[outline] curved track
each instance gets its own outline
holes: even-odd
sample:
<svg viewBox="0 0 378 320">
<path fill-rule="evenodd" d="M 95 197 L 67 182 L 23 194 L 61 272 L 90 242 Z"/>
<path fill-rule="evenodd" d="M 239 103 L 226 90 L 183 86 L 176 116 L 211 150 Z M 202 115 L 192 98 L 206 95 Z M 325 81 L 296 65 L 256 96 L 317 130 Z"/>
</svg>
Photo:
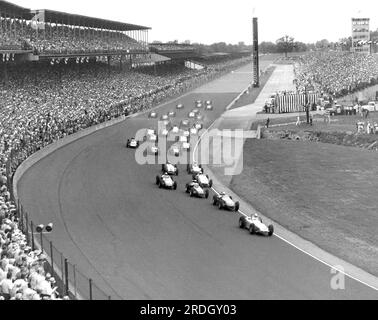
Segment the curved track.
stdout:
<svg viewBox="0 0 378 320">
<path fill-rule="evenodd" d="M 50 235 L 55 245 L 99 286 L 114 298 L 133 299 L 349 299 L 378 298 L 375 291 L 351 279 L 345 279 L 345 290 L 332 290 L 330 284 L 332 274 L 329 268 L 276 238 L 253 237 L 238 229 L 238 216 L 234 213 L 219 210 L 211 205 L 211 200 L 190 198 L 184 191 L 184 185 L 190 178 L 183 165 L 178 180 L 179 188 L 175 191 L 161 190 L 153 183 L 161 165 L 139 166 L 135 161 L 133 151 L 125 149 L 125 138 L 134 136 L 138 129 L 152 126 L 155 120 L 148 120 L 145 114 L 78 140 L 44 158 L 24 174 L 19 184 L 19 194 L 25 208 L 36 223 L 54 222 L 54 232 Z M 207 125 L 221 115 L 225 108 L 250 81 L 251 75 L 240 73 L 228 75 L 181 98 L 160 108 L 159 113 L 173 109 L 177 101 L 185 103 L 186 109 L 177 113 L 177 121 L 185 117 L 196 99 L 212 100 L 217 108 L 212 112 L 205 112 Z M 239 71 L 251 70 L 249 65 Z"/>
</svg>

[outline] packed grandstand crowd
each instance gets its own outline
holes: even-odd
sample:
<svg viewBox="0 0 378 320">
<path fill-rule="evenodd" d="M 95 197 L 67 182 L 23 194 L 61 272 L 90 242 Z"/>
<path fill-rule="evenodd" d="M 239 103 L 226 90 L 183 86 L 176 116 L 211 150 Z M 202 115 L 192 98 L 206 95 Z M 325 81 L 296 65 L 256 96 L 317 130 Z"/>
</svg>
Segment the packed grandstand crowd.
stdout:
<svg viewBox="0 0 378 320">
<path fill-rule="evenodd" d="M 32 251 L 18 226 L 15 205 L 12 201 L 8 183 L 18 165 L 32 153 L 49 144 L 77 131 L 113 118 L 146 110 L 169 98 L 174 97 L 231 69 L 245 62 L 251 58 L 234 59 L 208 65 L 203 71 L 191 70 L 176 64 L 160 65 L 157 77 L 152 66 L 133 70 L 122 70 L 100 62 L 76 63 L 74 59 L 67 64 L 53 65 L 49 63 L 25 63 L 21 64 L 11 63 L 7 65 L 6 77 L 1 76 L 0 91 L 0 247 L 0 299 L 24 299 L 28 300 L 51 299 L 63 299 L 54 287 L 55 280 L 49 274 L 45 274 L 44 268 L 45 256 L 38 251 Z M 9 161 L 12 156 L 12 161 L 10 166 Z"/>
<path fill-rule="evenodd" d="M 343 52 L 314 52 L 298 57 L 294 65 L 295 67 L 296 84 L 298 92 L 303 92 L 310 87 L 314 91 L 327 93 L 332 95 L 337 98 L 362 89 L 370 85 L 378 83 L 378 60 L 372 55 L 358 54 L 354 54 Z"/>
</svg>

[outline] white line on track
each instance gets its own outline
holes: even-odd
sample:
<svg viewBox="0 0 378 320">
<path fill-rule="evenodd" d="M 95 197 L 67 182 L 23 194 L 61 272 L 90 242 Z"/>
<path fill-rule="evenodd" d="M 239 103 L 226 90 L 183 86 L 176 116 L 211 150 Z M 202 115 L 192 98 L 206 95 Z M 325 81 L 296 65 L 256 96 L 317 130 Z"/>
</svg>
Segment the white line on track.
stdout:
<svg viewBox="0 0 378 320">
<path fill-rule="evenodd" d="M 338 268 L 315 256 L 309 252 L 299 247 L 283 237 L 276 233 L 273 234 L 273 235 L 296 249 L 318 261 L 331 268 L 360 283 L 378 292 L 378 288 L 371 285 L 349 274 L 342 270 L 338 269 Z M 215 119 L 211 124 L 200 137 L 197 142 L 193 150 L 193 163 L 195 160 L 195 155 L 199 145 L 204 135 L 213 127 L 215 123 L 218 119 Z M 243 92 L 249 88 L 249 85 L 245 90 L 226 107 L 227 111 L 234 103 L 237 99 L 239 99 Z M 248 215 L 240 210 L 238 210 L 238 213 L 246 217 L 248 217 Z M 218 195 L 219 195 L 219 191 L 218 193 L 212 186 L 212 191 Z"/>
</svg>

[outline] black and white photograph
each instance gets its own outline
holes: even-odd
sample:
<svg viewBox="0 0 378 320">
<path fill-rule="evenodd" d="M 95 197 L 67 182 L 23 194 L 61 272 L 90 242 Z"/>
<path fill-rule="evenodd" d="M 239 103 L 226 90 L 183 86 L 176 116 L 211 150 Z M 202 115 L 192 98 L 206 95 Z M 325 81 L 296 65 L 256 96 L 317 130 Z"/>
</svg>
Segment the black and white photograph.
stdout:
<svg viewBox="0 0 378 320">
<path fill-rule="evenodd" d="M 228 2 L 209 0 L 82 1 L 0 0 L 0 308 L 6 307 L 10 300 L 63 300 L 71 302 L 92 300 L 138 302 L 125 312 L 136 319 L 215 318 L 237 319 L 248 307 L 237 303 L 263 301 L 378 300 L 378 2 L 370 0 L 351 1 L 239 0 Z"/>
</svg>

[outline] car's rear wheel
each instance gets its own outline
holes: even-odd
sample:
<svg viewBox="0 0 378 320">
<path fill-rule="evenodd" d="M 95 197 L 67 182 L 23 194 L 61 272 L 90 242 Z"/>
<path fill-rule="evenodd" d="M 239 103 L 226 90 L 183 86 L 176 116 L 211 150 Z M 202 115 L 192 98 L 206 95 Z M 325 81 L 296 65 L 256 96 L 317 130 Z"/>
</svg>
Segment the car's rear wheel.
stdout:
<svg viewBox="0 0 378 320">
<path fill-rule="evenodd" d="M 193 197 L 194 195 L 192 189 L 190 192 L 190 197 Z"/>
<path fill-rule="evenodd" d="M 160 189 L 162 188 L 162 184 L 159 180 L 158 185 Z"/>
<path fill-rule="evenodd" d="M 273 225 L 269 225 L 268 227 L 269 231 L 268 235 L 271 236 L 272 236 L 274 232 L 274 228 Z"/>
<path fill-rule="evenodd" d="M 209 192 L 207 189 L 205 192 L 205 197 L 207 200 L 209 196 Z"/>
<path fill-rule="evenodd" d="M 213 199 L 213 203 L 212 203 L 214 207 L 217 203 L 215 196 Z"/>
<path fill-rule="evenodd" d="M 177 188 L 177 182 L 174 182 L 173 187 L 174 190 L 178 189 Z"/>
<path fill-rule="evenodd" d="M 239 211 L 240 203 L 237 201 L 235 204 L 235 212 L 238 212 Z"/>
<path fill-rule="evenodd" d="M 244 219 L 241 217 L 239 220 L 239 227 L 243 229 L 245 226 Z"/>
<path fill-rule="evenodd" d="M 175 175 L 178 176 L 179 172 L 178 168 L 176 168 L 176 172 Z"/>
<path fill-rule="evenodd" d="M 222 209 L 222 205 L 220 201 L 218 204 L 218 209 L 221 210 Z"/>
<path fill-rule="evenodd" d="M 156 177 L 156 185 L 159 185 L 159 181 L 160 181 L 159 177 Z"/>
<path fill-rule="evenodd" d="M 211 189 L 213 185 L 213 181 L 211 179 L 209 182 L 209 186 Z"/>
</svg>

